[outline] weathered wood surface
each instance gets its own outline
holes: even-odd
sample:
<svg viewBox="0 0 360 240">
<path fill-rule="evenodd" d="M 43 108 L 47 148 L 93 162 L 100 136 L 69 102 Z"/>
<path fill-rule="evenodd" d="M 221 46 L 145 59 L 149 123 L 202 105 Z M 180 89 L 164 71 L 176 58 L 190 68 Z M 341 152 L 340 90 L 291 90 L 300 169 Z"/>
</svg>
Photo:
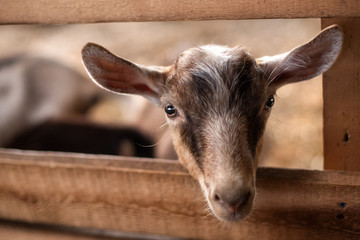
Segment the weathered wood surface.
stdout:
<svg viewBox="0 0 360 240">
<path fill-rule="evenodd" d="M 144 234 L 137 234 L 131 233 L 89 228 L 78 228 L 63 226 L 49 225 L 29 223 L 12 221 L 4 220 L 0 220 L 0 240 L 71 240 L 111 240 L 109 239 L 118 240 L 180 240 L 179 238 L 175 238 L 163 236 Z"/>
<path fill-rule="evenodd" d="M 30 1 L 22 0 L 0 0 L 0 23 L 4 24 L 17 23 L 36 23 L 49 24 L 72 23 L 107 22 L 122 21 L 153 21 L 194 20 L 227 19 L 252 19 L 275 18 L 296 18 L 343 17 L 360 17 L 360 1 L 356 0 L 323 0 L 319 1 L 307 0 L 266 0 L 262 1 L 244 0 L 224 0 L 220 1 L 202 0 L 186 0 L 182 1 L 174 0 L 110 0 L 106 1 L 90 0 L 64 0 L 60 1 L 54 0 L 34 0 Z"/>
<path fill-rule="evenodd" d="M 258 195 L 256 201 L 256 207 L 251 217 L 239 223 L 223 224 L 206 212 L 205 204 L 197 182 L 191 178 L 178 162 L 174 161 L 137 159 L 89 155 L 43 153 L 19 151 L 0 150 L 0 218 L 13 220 L 80 227 L 102 228 L 139 233 L 144 233 L 196 239 L 360 239 L 360 172 L 316 171 L 273 169 L 258 169 L 257 179 Z"/>
<path fill-rule="evenodd" d="M 341 170 L 360 171 L 360 18 L 333 18 L 331 19 L 322 19 L 322 27 L 324 28 L 333 24 L 338 24 L 344 32 L 345 39 L 342 52 L 334 66 L 327 72 L 323 76 L 324 114 L 324 169 Z"/>
</svg>

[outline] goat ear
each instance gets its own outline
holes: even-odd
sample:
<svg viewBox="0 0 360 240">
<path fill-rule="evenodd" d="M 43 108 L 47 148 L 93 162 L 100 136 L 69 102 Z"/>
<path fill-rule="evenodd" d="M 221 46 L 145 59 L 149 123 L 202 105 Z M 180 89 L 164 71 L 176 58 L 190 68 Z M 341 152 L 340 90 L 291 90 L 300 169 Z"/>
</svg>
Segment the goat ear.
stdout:
<svg viewBox="0 0 360 240">
<path fill-rule="evenodd" d="M 265 76 L 268 80 L 270 85 L 278 88 L 285 84 L 307 80 L 321 74 L 329 69 L 335 61 L 341 51 L 343 40 L 343 34 L 341 30 L 338 26 L 334 25 L 325 29 L 309 42 L 294 49 L 286 53 L 274 56 L 257 59 L 258 65 L 263 69 Z"/>
<path fill-rule="evenodd" d="M 112 92 L 128 94 L 137 94 L 147 98 L 155 104 L 160 105 L 160 97 L 162 93 L 162 86 L 164 85 L 168 71 L 168 68 L 162 67 L 147 67 L 139 65 L 118 57 L 111 53 L 106 49 L 94 43 L 89 43 L 82 48 L 82 58 L 84 66 L 92 80 L 101 87 Z"/>
</svg>

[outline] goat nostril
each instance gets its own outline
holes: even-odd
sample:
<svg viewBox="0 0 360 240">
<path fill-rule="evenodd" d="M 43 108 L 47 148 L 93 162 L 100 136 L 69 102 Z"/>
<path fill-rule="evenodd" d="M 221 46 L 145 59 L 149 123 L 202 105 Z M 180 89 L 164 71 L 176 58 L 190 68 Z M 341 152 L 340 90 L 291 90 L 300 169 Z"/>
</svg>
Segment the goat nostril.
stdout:
<svg viewBox="0 0 360 240">
<path fill-rule="evenodd" d="M 250 190 L 245 196 L 242 201 L 240 201 L 238 206 L 241 207 L 239 206 L 246 205 L 247 204 L 250 198 L 251 194 Z"/>
<path fill-rule="evenodd" d="M 227 198 L 222 198 L 222 196 L 218 194 L 214 194 L 213 197 L 214 201 L 221 205 L 229 211 L 229 213 L 235 213 L 242 209 L 248 204 L 251 197 L 251 191 L 249 191 L 242 194 L 236 195 L 231 196 L 233 197 Z"/>
</svg>

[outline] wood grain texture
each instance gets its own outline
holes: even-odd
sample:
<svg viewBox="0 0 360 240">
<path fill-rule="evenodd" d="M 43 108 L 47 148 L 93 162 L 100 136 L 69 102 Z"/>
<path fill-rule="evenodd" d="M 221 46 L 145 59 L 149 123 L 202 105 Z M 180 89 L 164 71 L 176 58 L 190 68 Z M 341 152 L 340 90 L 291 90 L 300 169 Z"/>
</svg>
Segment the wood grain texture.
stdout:
<svg viewBox="0 0 360 240">
<path fill-rule="evenodd" d="M 360 172 L 314 171 L 275 169 L 259 169 L 257 175 L 257 185 L 258 193 L 255 209 L 250 217 L 241 222 L 226 224 L 220 222 L 204 210 L 206 205 L 197 182 L 191 178 L 177 161 L 137 159 L 89 155 L 43 153 L 20 151 L 0 150 L 0 218 L 13 220 L 79 227 L 105 229 L 170 236 L 181 238 L 205 239 L 360 239 Z"/>
<path fill-rule="evenodd" d="M 106 239 L 101 237 L 91 236 L 84 234 L 79 234 L 68 231 L 57 230 L 56 228 L 48 228 L 37 225 L 25 224 L 21 224 L 15 223 L 17 224 L 9 223 L 4 221 L 0 221 L 0 240 L 7 240 L 16 239 L 20 240 L 24 239 L 29 240 L 44 240 L 48 239 L 55 240 L 95 240 Z M 128 239 L 123 239 L 119 238 L 119 240 L 130 240 Z"/>
<path fill-rule="evenodd" d="M 333 24 L 338 24 L 344 32 L 345 39 L 342 52 L 334 66 L 327 72 L 323 76 L 324 115 L 324 169 L 341 170 L 360 171 L 360 18 L 334 18 L 332 19 L 322 19 L 322 27 L 324 28 Z"/>
<path fill-rule="evenodd" d="M 186 0 L 182 1 L 174 0 L 110 0 L 106 1 L 92 0 L 64 0 L 60 1 L 52 0 L 35 0 L 31 1 L 19 0 L 0 0 L 0 23 L 4 24 L 25 23 L 36 23 L 51 24 L 74 23 L 111 22 L 126 21 L 154 21 L 195 20 L 228 19 L 251 19 L 274 18 L 299 18 L 338 17 L 360 17 L 360 1 L 356 0 L 323 0 L 319 1 L 307 0 L 266 0 L 262 1 L 244 0 L 225 0 L 221 1 L 201 0 Z"/>
<path fill-rule="evenodd" d="M 0 240 L 67 240 L 71 239 L 72 240 L 128 240 L 180 240 L 177 238 L 145 234 L 138 234 L 100 229 L 88 228 L 77 228 L 65 226 L 61 226 L 31 223 L 11 221 L 5 220 L 0 220 Z"/>
</svg>

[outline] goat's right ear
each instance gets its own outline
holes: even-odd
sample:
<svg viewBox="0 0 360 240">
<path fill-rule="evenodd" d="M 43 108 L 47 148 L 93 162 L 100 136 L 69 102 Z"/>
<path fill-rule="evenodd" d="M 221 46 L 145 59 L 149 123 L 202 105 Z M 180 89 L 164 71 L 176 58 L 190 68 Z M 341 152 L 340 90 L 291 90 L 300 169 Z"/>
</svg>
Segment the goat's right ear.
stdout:
<svg viewBox="0 0 360 240">
<path fill-rule="evenodd" d="M 133 94 L 137 94 L 147 98 L 155 104 L 160 105 L 160 99 L 169 68 L 163 67 L 147 67 L 139 65 L 118 57 L 111 53 L 106 49 L 94 43 L 89 43 L 82 48 L 82 57 L 83 63 L 90 77 L 96 84 L 105 89 L 116 93 Z"/>
</svg>

